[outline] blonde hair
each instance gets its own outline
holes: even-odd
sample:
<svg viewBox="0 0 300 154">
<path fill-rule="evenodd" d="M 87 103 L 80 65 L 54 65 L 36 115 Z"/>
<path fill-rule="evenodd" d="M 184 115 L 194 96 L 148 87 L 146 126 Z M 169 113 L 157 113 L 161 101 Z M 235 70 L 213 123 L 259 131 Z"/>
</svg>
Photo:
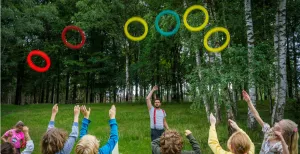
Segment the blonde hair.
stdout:
<svg viewBox="0 0 300 154">
<path fill-rule="evenodd" d="M 100 145 L 98 140 L 97 140 L 95 136 L 91 135 L 86 135 L 84 136 L 79 140 L 77 146 L 76 144 L 75 153 L 78 154 L 98 154 L 98 149 Z"/>
<path fill-rule="evenodd" d="M 290 154 L 298 154 L 298 141 L 299 137 L 297 125 L 296 123 L 288 119 L 284 119 L 281 121 L 285 124 L 281 126 L 282 130 L 283 130 L 282 135 L 285 141 L 288 146 L 288 147 Z"/>
<path fill-rule="evenodd" d="M 233 133 L 229 139 L 228 138 L 227 146 L 230 150 L 232 153 L 237 154 L 241 154 L 248 153 L 250 149 L 251 143 L 251 142 L 247 136 L 247 135 L 239 131 L 238 131 L 234 133 Z"/>
<path fill-rule="evenodd" d="M 67 141 L 68 136 L 67 132 L 61 129 L 55 128 L 51 128 L 43 135 L 41 145 L 42 153 L 45 154 L 54 154 L 62 150 L 66 141 Z"/>
<path fill-rule="evenodd" d="M 181 137 L 179 133 L 175 130 L 168 130 L 164 132 L 160 138 L 160 145 L 161 153 L 164 154 L 180 154 L 183 146 L 183 142 Z"/>
</svg>

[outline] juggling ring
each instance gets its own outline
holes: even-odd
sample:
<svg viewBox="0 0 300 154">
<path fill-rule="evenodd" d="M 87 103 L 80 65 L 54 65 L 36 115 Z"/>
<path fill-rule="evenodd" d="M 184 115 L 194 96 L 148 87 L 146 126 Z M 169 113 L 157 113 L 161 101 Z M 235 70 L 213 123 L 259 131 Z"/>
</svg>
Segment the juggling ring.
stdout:
<svg viewBox="0 0 300 154">
<path fill-rule="evenodd" d="M 62 35 L 61 35 L 63 43 L 68 47 L 72 49 L 80 49 L 84 44 L 86 39 L 83 30 L 76 26 L 68 26 L 64 28 L 62 32 Z M 81 36 L 81 40 L 82 40 L 80 44 L 74 45 L 70 43 L 67 42 L 66 37 L 66 32 L 69 30 L 75 30 L 79 32 Z"/>
<path fill-rule="evenodd" d="M 146 36 L 148 32 L 148 26 L 145 20 L 139 17 L 133 17 L 129 19 L 128 19 L 126 23 L 125 22 L 124 30 L 125 34 L 127 37 L 128 38 L 133 41 L 139 41 L 143 40 Z M 139 37 L 135 37 L 129 34 L 128 29 L 128 25 L 132 22 L 135 21 L 142 23 L 145 29 L 144 33 L 140 36 Z"/>
<path fill-rule="evenodd" d="M 155 27 L 158 32 L 164 36 L 169 36 L 173 35 L 179 30 L 180 26 L 180 20 L 179 15 L 175 12 L 171 10 L 163 10 L 165 11 L 160 12 L 156 18 L 155 21 Z M 163 29 L 160 29 L 159 25 L 159 21 L 162 16 L 166 14 L 170 14 L 174 16 L 175 16 L 176 22 L 176 26 L 172 31 L 168 32 L 165 32 L 161 30 Z"/>
<path fill-rule="evenodd" d="M 29 67 L 38 72 L 46 72 L 50 67 L 51 63 L 50 59 L 47 54 L 39 50 L 33 50 L 28 54 L 27 58 L 27 62 L 29 66 Z M 42 57 L 46 62 L 46 66 L 44 67 L 39 67 L 34 64 L 33 63 L 31 57 L 33 56 L 36 55 Z"/>
<path fill-rule="evenodd" d="M 230 35 L 228 30 L 222 27 L 216 27 L 212 29 L 207 32 L 204 37 L 204 46 L 208 51 L 217 53 L 218 52 L 219 52 L 225 49 L 228 45 L 230 41 Z M 208 46 L 208 38 L 214 33 L 219 31 L 222 32 L 224 32 L 226 36 L 226 40 L 224 44 L 221 46 L 217 48 L 212 48 Z"/>
<path fill-rule="evenodd" d="M 183 18 L 183 21 L 186 28 L 191 31 L 199 31 L 203 29 L 208 24 L 209 18 L 208 12 L 203 6 L 199 5 L 194 5 L 190 7 L 185 11 Z M 201 10 L 203 13 L 204 11 L 205 16 L 205 20 L 204 20 L 203 24 L 197 27 L 193 27 L 188 24 L 187 22 L 187 18 L 190 12 L 196 9 Z"/>
</svg>

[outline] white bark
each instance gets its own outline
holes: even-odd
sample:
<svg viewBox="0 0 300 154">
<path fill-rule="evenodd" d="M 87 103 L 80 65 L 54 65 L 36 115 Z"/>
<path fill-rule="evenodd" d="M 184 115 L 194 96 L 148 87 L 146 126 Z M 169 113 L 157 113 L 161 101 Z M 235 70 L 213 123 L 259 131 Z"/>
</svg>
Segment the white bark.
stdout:
<svg viewBox="0 0 300 154">
<path fill-rule="evenodd" d="M 280 0 L 279 5 L 278 23 L 279 29 L 279 41 L 278 39 L 279 43 L 279 72 L 278 95 L 277 106 L 275 109 L 275 115 L 273 121 L 278 121 L 282 119 L 283 119 L 284 114 L 284 110 L 286 101 L 287 82 L 286 65 L 286 55 L 287 47 L 286 28 L 286 0 Z"/>
<path fill-rule="evenodd" d="M 253 60 L 254 38 L 253 25 L 251 11 L 251 0 L 246 0 L 244 1 L 245 9 L 245 18 L 247 31 L 247 35 L 248 53 L 248 62 L 250 67 L 249 70 L 249 77 L 248 75 L 249 81 L 249 94 L 251 99 L 254 106 L 256 106 L 256 96 L 255 87 L 252 64 Z M 249 109 L 248 110 L 248 120 L 247 124 L 248 128 L 254 128 L 255 126 L 255 119 L 253 115 Z"/>
<path fill-rule="evenodd" d="M 207 103 L 207 98 L 206 94 L 202 94 L 204 95 L 202 97 L 206 112 L 207 120 L 209 121 L 210 108 L 208 102 Z M 201 79 L 201 73 L 200 69 L 201 65 L 201 61 L 199 53 L 199 51 L 196 51 L 196 63 L 198 70 L 198 74 L 200 81 Z"/>
<path fill-rule="evenodd" d="M 276 114 L 278 98 L 278 85 L 279 81 L 278 78 L 278 74 L 279 68 L 278 70 L 279 57 L 278 59 L 279 49 L 278 39 L 279 34 L 278 29 L 278 11 L 277 11 L 275 19 L 276 20 L 275 23 L 274 40 L 274 48 L 276 57 L 274 58 L 276 58 L 274 63 L 275 67 L 275 81 L 274 94 L 274 98 L 275 96 L 274 102 L 272 114 L 271 122 L 273 125 L 274 121 L 274 120 L 276 116 L 275 114 Z"/>
</svg>

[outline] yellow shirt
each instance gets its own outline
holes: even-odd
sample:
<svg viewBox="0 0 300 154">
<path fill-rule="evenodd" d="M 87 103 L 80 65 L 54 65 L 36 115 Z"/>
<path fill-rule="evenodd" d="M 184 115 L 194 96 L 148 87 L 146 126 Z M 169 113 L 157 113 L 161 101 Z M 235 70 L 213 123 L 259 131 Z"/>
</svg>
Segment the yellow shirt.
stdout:
<svg viewBox="0 0 300 154">
<path fill-rule="evenodd" d="M 215 126 L 210 126 L 208 142 L 209 145 L 214 154 L 232 154 L 232 152 L 223 150 L 219 143 L 217 136 L 217 135 L 216 131 Z M 248 153 L 250 154 L 254 154 L 255 152 L 255 148 L 253 143 L 247 134 L 241 129 L 239 131 L 243 132 L 242 133 L 246 134 L 246 135 L 249 139 L 251 143 L 250 150 Z"/>
</svg>

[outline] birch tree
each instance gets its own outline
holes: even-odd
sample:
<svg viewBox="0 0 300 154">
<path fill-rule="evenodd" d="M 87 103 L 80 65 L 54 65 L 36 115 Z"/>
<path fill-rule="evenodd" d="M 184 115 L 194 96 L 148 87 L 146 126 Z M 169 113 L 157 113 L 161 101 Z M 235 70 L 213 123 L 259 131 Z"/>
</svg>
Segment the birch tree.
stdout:
<svg viewBox="0 0 300 154">
<path fill-rule="evenodd" d="M 251 11 L 251 0 L 246 0 L 244 1 L 245 11 L 245 16 L 247 35 L 248 53 L 248 62 L 250 67 L 249 68 L 249 74 L 248 78 L 249 84 L 249 94 L 251 99 L 254 106 L 256 106 L 256 94 L 255 87 L 252 64 L 253 61 L 254 39 L 253 25 Z M 254 128 L 255 126 L 255 121 L 254 117 L 249 109 L 248 110 L 248 120 L 247 124 L 248 128 Z"/>
</svg>

